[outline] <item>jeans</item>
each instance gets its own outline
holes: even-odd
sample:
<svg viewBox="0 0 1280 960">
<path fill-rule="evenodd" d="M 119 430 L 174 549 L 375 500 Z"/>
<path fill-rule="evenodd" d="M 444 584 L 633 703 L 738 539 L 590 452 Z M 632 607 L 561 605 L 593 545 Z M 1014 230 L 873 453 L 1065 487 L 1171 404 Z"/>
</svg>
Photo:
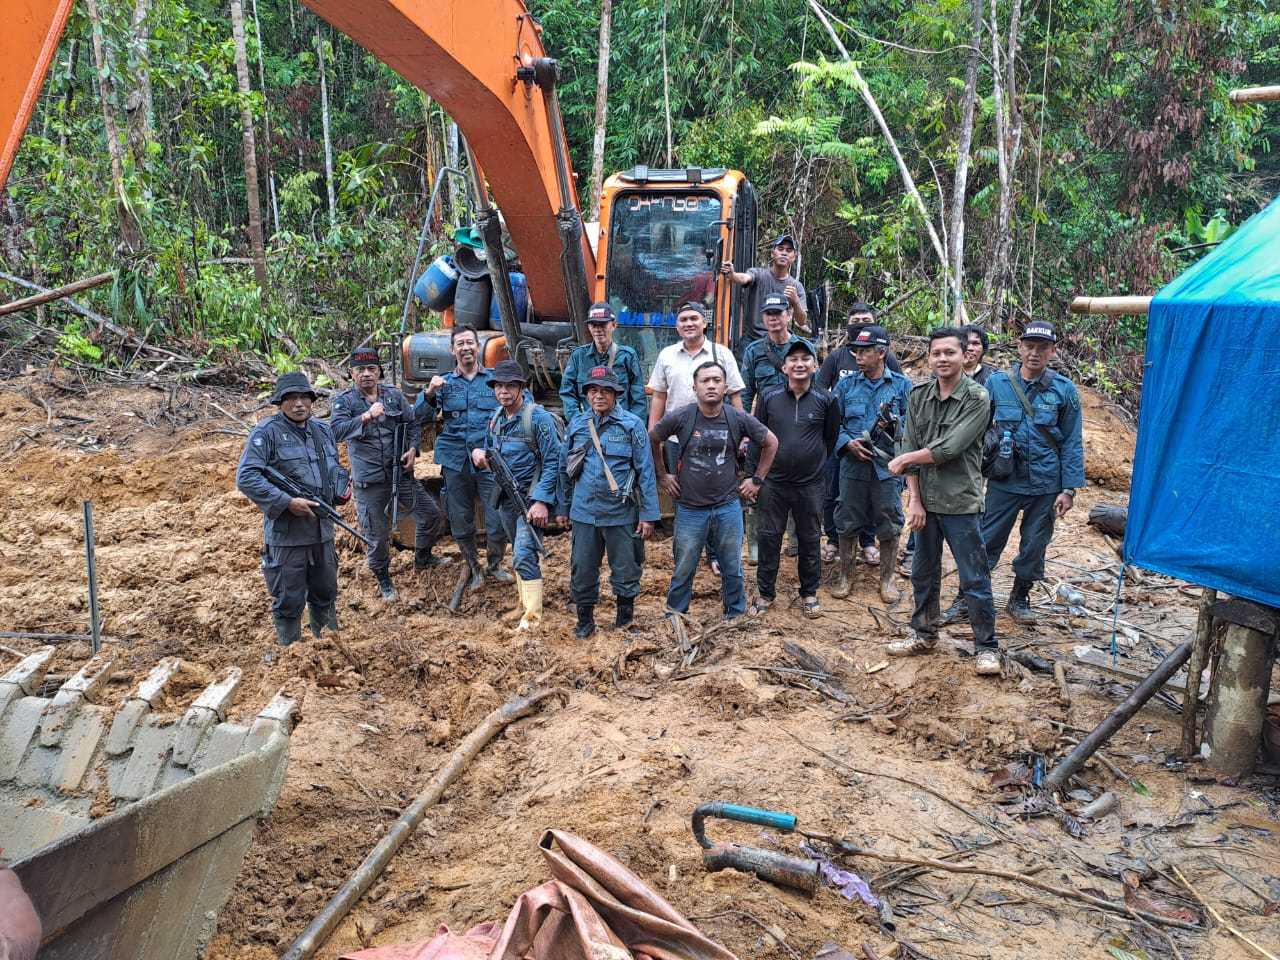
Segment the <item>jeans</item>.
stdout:
<svg viewBox="0 0 1280 960">
<path fill-rule="evenodd" d="M 901 504 L 899 480 L 893 477 L 884 480 L 860 478 L 854 475 L 853 461 L 845 461 L 840 474 L 840 499 L 836 517 L 838 530 L 842 536 L 852 536 L 870 527 L 880 541 L 895 539 L 899 536 L 904 520 Z"/>
<path fill-rule="evenodd" d="M 950 515 L 928 512 L 924 529 L 918 531 L 911 576 L 914 598 L 914 609 L 910 626 L 923 638 L 936 638 L 939 615 L 943 540 L 947 543 L 957 563 L 961 591 L 965 597 L 976 648 L 998 649 L 995 633 L 995 616 L 987 557 L 977 514 Z"/>
<path fill-rule="evenodd" d="M 726 504 L 710 507 L 693 507 L 677 504 L 673 533 L 674 569 L 667 599 L 667 607 L 682 613 L 687 612 L 692 598 L 693 581 L 704 545 L 712 548 L 721 568 L 723 609 L 726 616 L 733 617 L 745 613 L 746 605 L 742 561 L 743 517 L 741 504 L 736 497 Z"/>
<path fill-rule="evenodd" d="M 539 554 L 536 548 L 531 526 L 523 515 L 518 512 L 508 499 L 504 498 L 499 507 L 491 511 L 499 516 L 505 540 L 512 544 L 512 562 L 515 573 L 522 579 L 528 581 L 542 580 L 542 575 L 539 563 Z M 492 550 L 493 540 L 488 548 Z"/>
<path fill-rule="evenodd" d="M 573 521 L 571 556 L 571 598 L 575 604 L 594 605 L 598 602 L 602 560 L 607 553 L 610 572 L 610 581 L 614 596 L 620 598 L 633 598 L 638 595 L 643 561 L 642 547 L 637 549 L 636 542 L 644 543 L 635 531 L 635 524 L 597 526 L 589 523 Z"/>
<path fill-rule="evenodd" d="M 1022 516 L 1020 528 L 1020 547 L 1012 565 L 1016 578 L 1033 581 L 1045 579 L 1045 554 L 1053 535 L 1055 524 L 1054 502 L 1058 494 L 1020 495 L 989 487 L 981 520 L 981 533 L 986 546 L 988 568 L 994 571 L 1020 512 Z"/>
<path fill-rule="evenodd" d="M 783 483 L 766 478 L 759 495 L 756 509 L 758 514 L 758 556 L 757 581 L 760 597 L 774 601 L 783 537 L 789 517 L 794 521 L 798 552 L 797 562 L 801 597 L 816 596 L 821 577 L 821 514 L 826 485 L 825 477 L 819 477 L 806 484 Z"/>
<path fill-rule="evenodd" d="M 313 544 L 298 546 L 264 546 L 261 555 L 261 566 L 268 591 L 272 599 L 272 613 L 276 616 L 289 619 L 300 619 L 308 602 L 316 607 L 331 607 L 336 601 L 338 592 L 337 563 L 334 542 L 330 540 Z"/>
<path fill-rule="evenodd" d="M 475 502 L 479 499 L 485 506 L 485 522 L 488 550 L 500 549 L 508 540 L 496 510 L 490 509 L 495 481 L 490 471 L 477 471 L 469 459 L 461 471 L 443 468 L 446 492 L 446 508 L 451 534 L 456 541 L 473 540 L 476 532 L 475 517 Z"/>
<path fill-rule="evenodd" d="M 355 496 L 360 528 L 375 544 L 365 548 L 368 568 L 376 574 L 388 571 L 390 558 L 390 542 L 395 532 L 390 529 L 391 517 L 391 484 L 387 482 L 356 487 Z M 401 516 L 412 516 L 415 523 L 414 548 L 429 548 L 433 546 L 441 530 L 443 518 L 439 506 L 427 490 L 415 479 L 406 477 L 401 479 L 398 492 Z"/>
</svg>

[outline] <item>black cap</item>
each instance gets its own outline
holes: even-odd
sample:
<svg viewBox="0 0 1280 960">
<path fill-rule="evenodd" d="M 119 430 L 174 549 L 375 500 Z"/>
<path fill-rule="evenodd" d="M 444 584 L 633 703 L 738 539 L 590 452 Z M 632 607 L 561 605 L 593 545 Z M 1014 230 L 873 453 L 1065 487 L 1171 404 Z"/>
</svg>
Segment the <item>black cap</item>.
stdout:
<svg viewBox="0 0 1280 960">
<path fill-rule="evenodd" d="M 701 303 L 697 301 L 687 301 L 679 305 L 676 311 L 676 315 L 683 313 L 692 311 L 697 313 L 706 320 L 706 307 Z"/>
<path fill-rule="evenodd" d="M 518 362 L 512 359 L 508 359 L 500 362 L 493 368 L 490 374 L 490 387 L 502 383 L 520 383 L 524 384 L 528 382 L 528 378 Z"/>
<path fill-rule="evenodd" d="M 1055 344 L 1058 339 L 1053 325 L 1047 321 L 1035 320 L 1027 324 L 1019 337 L 1020 340 L 1044 340 Z"/>
<path fill-rule="evenodd" d="M 358 366 L 373 365 L 382 366 L 382 361 L 377 349 L 371 346 L 361 345 L 353 350 L 348 359 L 348 367 L 354 368 Z"/>
<path fill-rule="evenodd" d="M 774 248 L 784 243 L 788 243 L 794 248 L 798 248 L 793 236 L 785 233 L 778 236 L 771 242 L 770 247 Z"/>
<path fill-rule="evenodd" d="M 614 373 L 609 367 L 601 365 L 591 368 L 584 383 L 584 388 L 593 385 L 604 387 L 613 390 L 616 395 L 622 393 L 623 389 Z"/>
<path fill-rule="evenodd" d="M 807 353 L 816 358 L 816 351 L 812 343 L 808 340 L 804 338 L 798 338 L 784 351 L 784 358 L 796 352 L 802 351 Z"/>
<path fill-rule="evenodd" d="M 790 304 L 784 296 L 777 294 L 770 294 L 764 298 L 761 307 L 761 313 L 776 312 L 782 312 L 790 308 Z"/>
<path fill-rule="evenodd" d="M 866 347 L 888 347 L 890 342 L 887 331 L 881 326 L 873 324 L 868 324 L 861 329 L 849 345 L 851 349 Z"/>
<path fill-rule="evenodd" d="M 587 324 L 596 323 L 606 323 L 616 319 L 614 312 L 609 303 L 603 301 L 594 303 L 590 306 L 586 322 Z"/>
<path fill-rule="evenodd" d="M 314 401 L 318 396 L 312 386 L 306 373 L 301 371 L 293 371 L 282 375 L 277 379 L 271 399 L 272 404 L 280 405 L 286 396 L 293 393 L 308 394 Z"/>
</svg>

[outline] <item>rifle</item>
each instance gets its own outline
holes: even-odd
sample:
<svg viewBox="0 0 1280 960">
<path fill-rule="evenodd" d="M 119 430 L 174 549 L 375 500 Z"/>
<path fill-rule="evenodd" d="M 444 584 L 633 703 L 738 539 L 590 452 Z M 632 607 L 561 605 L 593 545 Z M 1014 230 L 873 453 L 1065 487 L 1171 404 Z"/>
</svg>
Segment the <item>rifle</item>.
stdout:
<svg viewBox="0 0 1280 960">
<path fill-rule="evenodd" d="M 508 497 L 519 513 L 519 516 L 527 518 L 529 505 L 506 461 L 499 450 L 495 448 L 488 448 L 485 452 L 486 459 L 501 493 Z M 534 543 L 535 551 L 546 557 L 546 552 L 542 537 L 538 529 L 531 524 L 527 524 Z"/>
<path fill-rule="evenodd" d="M 262 470 L 267 479 L 289 496 L 305 499 L 313 503 L 313 511 L 332 520 L 335 524 L 361 541 L 371 548 L 376 544 L 356 529 L 347 524 L 337 510 L 329 504 L 320 496 L 303 485 L 294 481 L 272 467 L 264 466 Z"/>
<path fill-rule="evenodd" d="M 899 418 L 893 410 L 892 401 L 886 401 L 880 406 L 876 420 L 871 429 L 864 432 L 859 439 L 871 452 L 874 460 L 885 466 L 892 459 Z"/>
</svg>

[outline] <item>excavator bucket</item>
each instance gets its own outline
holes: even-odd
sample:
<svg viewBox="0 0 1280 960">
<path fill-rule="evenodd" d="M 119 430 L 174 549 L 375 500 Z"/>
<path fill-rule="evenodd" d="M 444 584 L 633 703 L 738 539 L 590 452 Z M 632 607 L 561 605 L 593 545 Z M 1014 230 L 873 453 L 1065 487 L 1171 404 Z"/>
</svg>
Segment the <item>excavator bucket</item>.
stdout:
<svg viewBox="0 0 1280 960">
<path fill-rule="evenodd" d="M 183 960 L 203 955 L 252 838 L 255 822 L 272 811 L 284 779 L 290 735 L 298 711 L 294 700 L 278 695 L 248 725 L 228 722 L 225 714 L 239 687 L 242 671 L 231 667 L 193 701 L 179 720 L 151 712 L 182 666 L 176 658 L 163 659 L 116 710 L 97 703 L 114 665 L 109 654 L 97 655 L 49 697 L 40 694 L 54 647 L 45 647 L 0 676 L 0 847 L 21 879 L 43 921 L 45 936 L 41 959 Z"/>
</svg>

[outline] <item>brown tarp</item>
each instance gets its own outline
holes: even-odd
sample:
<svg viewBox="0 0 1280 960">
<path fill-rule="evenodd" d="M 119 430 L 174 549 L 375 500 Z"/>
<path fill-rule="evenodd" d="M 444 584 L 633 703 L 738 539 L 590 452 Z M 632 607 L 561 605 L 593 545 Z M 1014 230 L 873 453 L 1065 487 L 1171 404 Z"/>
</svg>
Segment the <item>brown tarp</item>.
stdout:
<svg viewBox="0 0 1280 960">
<path fill-rule="evenodd" d="M 442 926 L 432 940 L 421 943 L 383 946 L 345 955 L 343 960 L 630 960 L 736 960 L 733 954 L 704 935 L 625 866 L 590 843 L 574 835 L 552 830 L 545 832 L 539 844 L 553 879 L 519 896 L 499 932 L 496 924 L 483 924 L 459 936 Z"/>
</svg>

